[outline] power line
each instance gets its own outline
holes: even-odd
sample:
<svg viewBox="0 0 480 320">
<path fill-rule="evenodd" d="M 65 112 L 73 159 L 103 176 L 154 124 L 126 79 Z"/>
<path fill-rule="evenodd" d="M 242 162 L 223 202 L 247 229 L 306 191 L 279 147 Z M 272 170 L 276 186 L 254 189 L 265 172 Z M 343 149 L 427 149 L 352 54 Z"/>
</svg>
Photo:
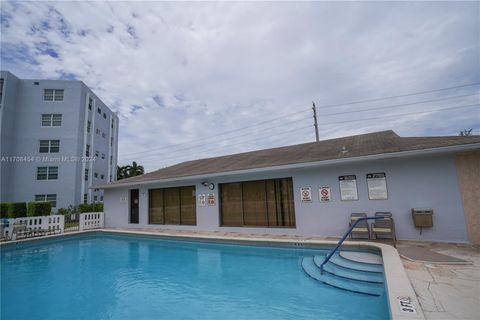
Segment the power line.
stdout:
<svg viewBox="0 0 480 320">
<path fill-rule="evenodd" d="M 450 107 L 438 109 L 419 112 L 414 112 L 398 114 L 385 116 L 368 118 L 349 120 L 343 121 L 319 123 L 325 125 L 331 124 L 335 124 L 353 122 L 363 121 L 370 120 L 380 119 L 392 117 L 396 117 L 408 115 L 420 114 L 436 112 L 443 111 L 452 110 L 456 109 L 467 108 L 475 106 L 480 106 L 480 104 L 474 104 L 470 105 L 467 105 L 454 107 Z"/>
<path fill-rule="evenodd" d="M 263 140 L 267 138 L 271 138 L 271 136 L 265 136 L 260 138 L 245 140 L 247 141 L 241 141 L 237 143 L 231 144 L 228 145 L 228 147 L 239 145 L 246 143 L 252 142 L 256 142 L 260 140 Z M 303 130 L 307 128 L 311 128 L 313 126 L 309 125 L 308 126 L 304 126 L 302 127 L 296 128 L 279 133 L 275 135 L 278 136 L 297 131 Z M 200 152 L 193 153 L 196 155 L 200 154 L 204 154 L 206 152 L 214 151 L 219 149 L 223 149 L 226 147 L 222 146 L 216 146 L 213 148 L 207 149 Z M 173 157 L 163 158 L 160 160 L 169 160 L 183 157 L 188 156 L 185 154 L 183 155 L 178 155 Z M 142 161 L 144 163 L 148 163 L 154 161 L 156 161 L 156 159 L 150 159 L 152 160 Z"/>
<path fill-rule="evenodd" d="M 457 96 L 449 97 L 434 99 L 426 100 L 410 103 L 400 104 L 388 106 L 384 106 L 365 109 L 359 110 L 355 110 L 343 112 L 331 113 L 326 114 L 322 114 L 322 117 L 329 116 L 344 114 L 349 113 L 347 114 L 354 113 L 368 111 L 383 109 L 393 108 L 398 107 L 413 105 L 426 103 L 433 102 L 448 100 L 452 99 L 465 97 L 472 96 L 479 94 L 480 94 L 480 92 L 476 92 L 476 93 Z"/>
<path fill-rule="evenodd" d="M 306 119 L 310 119 L 310 117 L 311 116 L 299 119 L 292 121 L 285 122 L 275 126 L 270 127 L 257 130 L 257 132 L 261 132 L 266 131 L 280 127 L 282 127 L 288 124 L 291 124 L 306 120 Z M 197 148 L 202 146 L 209 145 L 211 144 L 209 143 L 203 143 L 201 144 L 194 145 L 192 146 L 188 146 L 180 149 L 174 150 L 171 152 L 176 152 L 184 150 L 189 150 Z M 248 133 L 227 138 L 221 140 L 222 142 L 238 138 L 251 135 L 251 132 L 246 132 Z M 147 158 L 149 157 L 158 155 L 163 153 L 162 149 L 162 152 L 150 154 L 143 156 L 143 158 Z M 137 158 L 135 157 L 126 157 L 125 159 L 127 160 Z"/>
<path fill-rule="evenodd" d="M 450 87 L 431 90 L 418 92 L 407 94 L 398 95 L 385 97 L 354 101 L 350 102 L 335 104 L 325 105 L 321 105 L 317 107 L 321 108 L 331 108 L 349 105 L 358 104 L 369 102 L 372 102 L 385 100 L 398 98 L 418 95 L 430 93 L 443 91 L 467 87 L 478 85 L 480 85 L 480 82 L 476 82 L 478 83 L 473 83 L 462 85 Z"/>
<path fill-rule="evenodd" d="M 417 112 L 412 112 L 392 115 L 368 118 L 351 120 L 341 121 L 336 122 L 322 123 L 325 124 L 334 124 L 364 121 L 382 119 L 392 117 L 396 117 L 408 115 L 421 114 L 451 110 L 474 107 L 475 106 L 480 106 L 480 104 L 470 104 L 472 105 L 467 105 L 452 107 L 445 108 L 432 110 Z M 300 130 L 307 128 L 311 128 L 311 125 L 303 127 L 294 129 L 283 132 L 276 135 L 281 135 L 295 131 Z M 262 138 L 258 138 L 254 140 L 242 141 L 238 143 L 234 144 L 229 144 L 229 147 L 249 142 L 253 142 L 267 138 L 265 137 Z M 216 148 L 208 149 L 201 152 L 203 153 L 215 150 L 219 148 L 225 148 L 221 146 L 214 147 Z M 185 156 L 184 155 L 177 156 L 166 158 L 161 159 L 163 160 L 169 160 Z M 150 160 L 153 161 L 154 159 Z"/>
<path fill-rule="evenodd" d="M 236 129 L 221 132 L 215 135 L 207 136 L 186 142 L 182 143 L 169 145 L 143 151 L 135 152 L 126 154 L 124 155 L 129 155 L 146 153 L 157 150 L 170 148 L 184 145 L 199 141 L 202 141 L 208 139 L 214 138 L 218 138 L 219 135 L 223 135 L 235 132 L 240 131 L 260 125 L 278 120 L 283 119 L 288 116 L 290 116 L 306 112 L 310 112 L 310 108 L 305 110 L 297 111 L 298 112 L 289 113 L 279 117 L 267 120 L 260 122 L 247 126 Z"/>
</svg>

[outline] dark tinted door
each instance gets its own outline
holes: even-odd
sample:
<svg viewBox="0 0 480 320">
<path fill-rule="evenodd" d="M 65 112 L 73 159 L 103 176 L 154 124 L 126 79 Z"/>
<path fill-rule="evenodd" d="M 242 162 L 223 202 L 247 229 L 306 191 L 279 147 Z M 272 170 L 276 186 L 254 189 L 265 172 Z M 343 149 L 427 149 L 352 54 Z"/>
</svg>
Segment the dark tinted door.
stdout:
<svg viewBox="0 0 480 320">
<path fill-rule="evenodd" d="M 139 222 L 139 190 L 137 189 L 134 189 L 130 190 L 130 223 L 133 224 L 138 224 Z"/>
</svg>

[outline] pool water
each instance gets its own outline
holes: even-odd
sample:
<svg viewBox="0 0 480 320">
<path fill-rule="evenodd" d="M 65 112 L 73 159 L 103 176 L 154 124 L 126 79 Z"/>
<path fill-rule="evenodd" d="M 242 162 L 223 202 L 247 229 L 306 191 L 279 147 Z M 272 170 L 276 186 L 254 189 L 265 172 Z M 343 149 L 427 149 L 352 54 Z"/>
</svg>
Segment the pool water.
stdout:
<svg viewBox="0 0 480 320">
<path fill-rule="evenodd" d="M 379 296 L 370 296 L 337 289 L 317 281 L 306 275 L 301 266 L 302 257 L 327 253 L 319 250 L 285 247 L 265 247 L 209 243 L 192 241 L 170 240 L 140 236 L 93 233 L 93 234 L 19 245 L 14 247 L 1 248 L 1 319 L 170 319 L 386 319 L 390 318 L 386 293 Z"/>
</svg>

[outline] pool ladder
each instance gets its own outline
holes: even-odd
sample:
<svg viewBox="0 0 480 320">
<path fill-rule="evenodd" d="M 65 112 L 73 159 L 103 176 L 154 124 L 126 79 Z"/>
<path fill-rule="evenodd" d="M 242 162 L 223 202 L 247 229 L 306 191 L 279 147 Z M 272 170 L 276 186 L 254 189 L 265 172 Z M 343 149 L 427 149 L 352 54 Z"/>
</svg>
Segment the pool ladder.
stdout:
<svg viewBox="0 0 480 320">
<path fill-rule="evenodd" d="M 360 221 L 374 220 L 379 219 L 383 219 L 383 217 L 365 217 L 357 219 L 353 224 L 352 224 L 348 230 L 337 244 L 335 248 L 331 251 L 329 253 L 319 267 L 320 268 L 320 272 L 323 273 L 324 269 L 324 265 L 328 262 L 335 253 L 341 246 L 348 236 Z"/>
</svg>

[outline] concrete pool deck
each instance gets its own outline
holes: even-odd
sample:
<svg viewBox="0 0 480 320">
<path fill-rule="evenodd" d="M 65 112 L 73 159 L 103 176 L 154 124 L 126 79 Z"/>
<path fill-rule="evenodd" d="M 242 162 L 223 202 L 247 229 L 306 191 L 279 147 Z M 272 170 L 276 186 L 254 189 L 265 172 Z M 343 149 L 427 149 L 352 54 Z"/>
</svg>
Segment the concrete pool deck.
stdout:
<svg viewBox="0 0 480 320">
<path fill-rule="evenodd" d="M 471 264 L 455 265 L 433 264 L 426 262 L 419 262 L 401 259 L 396 249 L 389 245 L 375 242 L 355 241 L 346 241 L 345 245 L 351 248 L 376 248 L 381 250 L 385 266 L 385 275 L 389 292 L 389 300 L 392 319 L 441 319 L 464 320 L 477 319 L 480 312 L 480 304 L 478 300 L 480 293 L 480 248 L 465 244 L 457 244 L 399 241 L 397 245 L 398 248 L 425 247 L 432 251 L 464 260 Z M 287 235 L 251 234 L 228 232 L 206 232 L 173 230 L 131 229 L 120 228 L 118 229 L 96 229 L 80 232 L 71 232 L 42 238 L 51 238 L 99 231 L 174 237 L 235 241 L 245 241 L 265 243 L 282 243 L 330 245 L 336 243 L 338 239 L 322 237 L 307 237 Z M 398 296 L 410 296 L 417 311 L 416 315 L 400 313 Z M 32 241 L 39 238 L 31 238 L 14 242 Z M 2 245 L 12 242 L 2 243 Z"/>
</svg>

